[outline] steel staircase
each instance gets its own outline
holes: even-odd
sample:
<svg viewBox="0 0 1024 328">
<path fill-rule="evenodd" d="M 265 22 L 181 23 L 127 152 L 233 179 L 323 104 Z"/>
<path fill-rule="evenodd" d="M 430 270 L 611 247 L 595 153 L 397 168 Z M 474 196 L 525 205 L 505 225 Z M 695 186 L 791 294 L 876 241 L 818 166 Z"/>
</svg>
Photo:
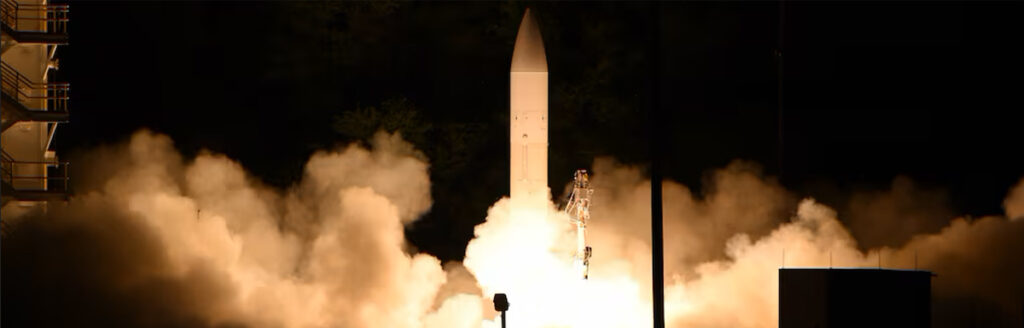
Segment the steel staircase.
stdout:
<svg viewBox="0 0 1024 328">
<path fill-rule="evenodd" d="M 20 3 L 14 0 L 1 0 L 0 5 L 0 15 L 2 31 L 4 38 L 10 38 L 19 43 L 68 44 L 67 28 L 69 20 L 69 6 L 65 4 L 32 4 Z"/>
</svg>

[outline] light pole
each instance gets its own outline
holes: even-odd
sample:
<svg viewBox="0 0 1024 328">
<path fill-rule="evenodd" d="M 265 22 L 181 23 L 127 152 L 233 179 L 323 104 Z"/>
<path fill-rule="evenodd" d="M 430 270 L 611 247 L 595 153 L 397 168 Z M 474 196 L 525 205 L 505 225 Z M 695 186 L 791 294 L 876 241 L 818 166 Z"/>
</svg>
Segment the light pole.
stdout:
<svg viewBox="0 0 1024 328">
<path fill-rule="evenodd" d="M 506 294 L 502 293 L 498 293 L 494 295 L 493 301 L 494 305 L 494 309 L 501 312 L 501 327 L 504 328 L 506 327 L 506 312 L 509 307 L 509 303 Z"/>
</svg>

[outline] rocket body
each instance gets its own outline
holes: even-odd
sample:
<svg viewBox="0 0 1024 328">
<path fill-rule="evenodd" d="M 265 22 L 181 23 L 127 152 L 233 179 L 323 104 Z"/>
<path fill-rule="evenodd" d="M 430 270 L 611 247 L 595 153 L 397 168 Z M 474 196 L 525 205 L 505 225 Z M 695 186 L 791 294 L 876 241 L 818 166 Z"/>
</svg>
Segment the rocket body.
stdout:
<svg viewBox="0 0 1024 328">
<path fill-rule="evenodd" d="M 548 188 L 547 184 L 548 146 L 548 73 L 543 43 L 539 29 L 528 8 L 517 33 L 510 74 L 510 196 L 514 199 L 536 198 L 542 193 L 547 198 Z"/>
</svg>

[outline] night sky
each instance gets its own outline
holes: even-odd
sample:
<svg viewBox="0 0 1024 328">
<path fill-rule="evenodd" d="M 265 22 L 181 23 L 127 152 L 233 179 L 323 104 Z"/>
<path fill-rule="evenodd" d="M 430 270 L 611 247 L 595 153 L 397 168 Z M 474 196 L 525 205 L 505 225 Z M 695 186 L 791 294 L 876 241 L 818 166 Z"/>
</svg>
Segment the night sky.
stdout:
<svg viewBox="0 0 1024 328">
<path fill-rule="evenodd" d="M 514 38 L 524 8 L 535 9 L 545 41 L 550 71 L 550 184 L 557 197 L 575 169 L 588 167 L 595 156 L 611 156 L 626 164 L 648 165 L 648 118 L 655 104 L 664 130 L 664 175 L 698 190 L 707 172 L 740 158 L 761 164 L 766 174 L 777 176 L 787 188 L 830 204 L 855 191 L 885 189 L 897 175 L 907 176 L 924 188 L 945 191 L 956 214 L 999 214 L 1006 191 L 1024 175 L 1021 124 L 1024 54 L 1020 46 L 1024 3 L 867 3 L 740 2 L 658 3 L 581 3 L 257 2 L 73 3 L 70 45 L 59 48 L 61 67 L 53 79 L 72 82 L 71 123 L 62 126 L 55 144 L 66 159 L 99 145 L 123 141 L 141 127 L 169 135 L 188 157 L 204 149 L 228 155 L 269 186 L 287 187 L 297 182 L 310 153 L 366 139 L 375 129 L 399 130 L 431 159 L 433 208 L 405 231 L 413 245 L 444 260 L 460 260 L 475 225 L 483 221 L 488 206 L 508 192 L 508 74 Z"/>
</svg>

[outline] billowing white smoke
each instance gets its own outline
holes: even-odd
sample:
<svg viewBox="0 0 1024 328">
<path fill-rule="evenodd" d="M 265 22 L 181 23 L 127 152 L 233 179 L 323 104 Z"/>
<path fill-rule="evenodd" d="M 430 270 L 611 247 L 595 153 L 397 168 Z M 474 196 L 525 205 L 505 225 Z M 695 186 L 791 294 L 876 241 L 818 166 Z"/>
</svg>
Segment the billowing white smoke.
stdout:
<svg viewBox="0 0 1024 328">
<path fill-rule="evenodd" d="M 671 327 L 774 327 L 778 321 L 778 267 L 785 266 L 887 267 L 927 269 L 939 274 L 934 283 L 936 326 L 960 326 L 982 322 L 997 326 L 1013 325 L 1019 319 L 1016 308 L 1024 298 L 1024 267 L 1017 252 L 1024 248 L 1024 223 L 1003 218 L 957 219 L 937 233 L 918 234 L 896 249 L 887 247 L 861 251 L 856 240 L 838 219 L 836 211 L 809 198 L 799 201 L 770 178 L 762 177 L 754 165 L 739 162 L 712 173 L 703 196 L 695 196 L 688 188 L 673 182 L 664 182 L 666 273 L 666 317 Z M 590 239 L 594 249 L 590 279 L 582 283 L 570 266 L 573 230 L 566 217 L 549 207 L 546 216 L 516 210 L 515 200 L 501 200 L 489 210 L 487 222 L 477 227 L 476 238 L 470 242 L 464 263 L 476 276 L 486 295 L 506 291 L 512 304 L 509 322 L 518 327 L 634 327 L 650 325 L 650 263 L 649 224 L 650 184 L 636 168 L 624 167 L 604 158 L 595 162 L 593 180 L 594 189 Z M 900 211 L 925 218 L 935 210 L 922 214 L 905 210 L 919 207 L 919 198 L 933 199 L 932 194 L 907 196 L 906 182 L 896 182 L 892 194 L 853 198 L 864 219 Z M 988 321 L 964 317 L 964 305 L 974 306 L 993 303 Z M 1021 201 L 1012 193 L 1005 203 L 1010 216 Z"/>
<path fill-rule="evenodd" d="M 101 211 L 96 204 L 108 203 L 135 223 L 149 229 L 167 261 L 128 281 L 111 281 L 108 288 L 145 281 L 164 279 L 187 281 L 197 272 L 208 272 L 216 287 L 229 295 L 184 317 L 199 317 L 192 325 L 232 324 L 259 327 L 421 327 L 421 321 L 433 308 L 435 295 L 447 279 L 438 260 L 426 254 L 407 254 L 402 224 L 413 221 L 430 206 L 428 166 L 419 153 L 396 135 L 376 134 L 369 150 L 353 145 L 336 152 L 318 152 L 309 160 L 303 181 L 284 193 L 264 187 L 247 176 L 240 165 L 223 156 L 204 153 L 187 163 L 177 154 L 169 138 L 144 131 L 135 134 L 125 147 L 97 152 L 96 163 L 118 166 L 103 184 L 86 190 L 68 205 L 69 210 L 52 214 L 68 222 L 75 220 L 76 212 Z M 435 322 L 453 317 L 451 305 L 426 321 Z M 479 300 L 454 299 L 457 304 L 466 305 Z M 473 313 L 460 308 L 459 314 Z M 126 241 L 124 247 L 135 247 Z"/>
<path fill-rule="evenodd" d="M 1022 179 L 1011 191 L 1004 204 L 1007 216 L 1012 220 L 1019 220 L 1024 219 L 1024 179 Z"/>
<path fill-rule="evenodd" d="M 332 152 L 318 152 L 309 160 L 303 180 L 284 192 L 266 187 L 248 177 L 240 165 L 221 155 L 203 153 L 186 162 L 174 149 L 168 137 L 140 131 L 127 145 L 94 151 L 88 185 L 67 206 L 44 213 L 18 213 L 18 206 L 5 206 L 3 219 L 13 226 L 3 240 L 4 287 L 5 309 L 4 324 L 29 323 L 39 326 L 86 325 L 152 327 L 242 326 L 259 327 L 496 327 L 497 319 L 489 298 L 496 292 L 508 293 L 511 304 L 508 320 L 511 327 L 640 327 L 650 325 L 650 184 L 639 170 L 599 158 L 593 166 L 594 195 L 589 240 L 594 249 L 589 280 L 582 281 L 572 266 L 575 232 L 568 220 L 548 199 L 520 200 L 502 199 L 492 206 L 467 248 L 465 262 L 442 265 L 432 256 L 416 253 L 406 243 L 402 229 L 430 207 L 428 164 L 423 156 L 396 135 L 376 134 L 368 149 L 354 145 Z M 935 233 L 900 233 L 901 243 L 864 251 L 831 208 L 810 199 L 800 200 L 771 179 L 761 175 L 753 164 L 739 162 L 711 173 L 702 193 L 673 182 L 664 183 L 667 317 L 672 327 L 774 327 L 777 322 L 777 269 L 781 266 L 876 266 L 929 269 L 939 274 L 933 285 L 937 326 L 964 326 L 989 317 L 988 326 L 1012 325 L 1024 292 L 1024 263 L 1018 259 L 1024 238 L 1024 180 L 1013 189 L 1004 203 L 1008 217 L 957 218 Z M 905 206 L 913 189 L 894 184 L 893 196 L 854 197 L 863 217 L 894 217 L 920 207 L 921 201 Z"/>
<path fill-rule="evenodd" d="M 476 237 L 468 244 L 464 265 L 475 275 L 485 294 L 508 293 L 513 315 L 509 319 L 509 325 L 519 327 L 621 327 L 641 325 L 645 320 L 649 322 L 649 302 L 644 302 L 645 287 L 634 278 L 633 263 L 625 259 L 606 262 L 594 275 L 600 274 L 602 279 L 581 280 L 578 272 L 571 263 L 576 239 L 568 217 L 557 210 L 544 199 L 502 199 L 489 210 L 487 222 L 476 227 Z M 538 202 L 550 206 L 536 208 Z"/>
</svg>

